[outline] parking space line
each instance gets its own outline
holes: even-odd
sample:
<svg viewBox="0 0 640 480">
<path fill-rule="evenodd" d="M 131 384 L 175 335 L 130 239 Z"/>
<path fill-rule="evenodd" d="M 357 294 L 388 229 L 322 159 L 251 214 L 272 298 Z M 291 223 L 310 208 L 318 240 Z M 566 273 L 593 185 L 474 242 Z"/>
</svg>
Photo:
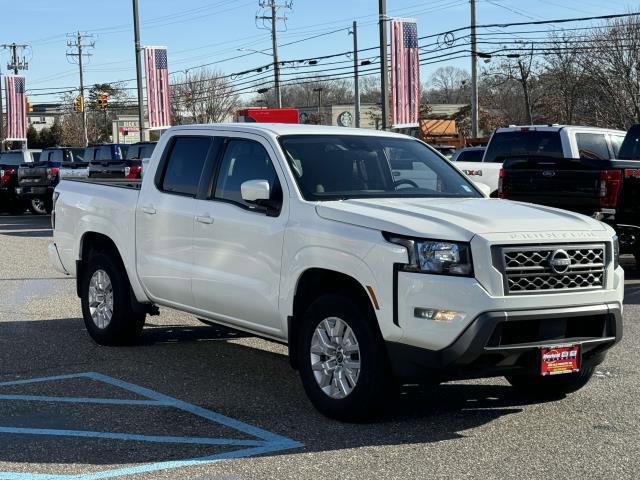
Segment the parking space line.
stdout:
<svg viewBox="0 0 640 480">
<path fill-rule="evenodd" d="M 65 403 L 90 404 L 124 405 L 141 406 L 172 406 L 155 400 L 139 400 L 117 399 L 102 398 L 82 397 L 66 397 L 48 396 L 26 395 L 0 394 L 0 400 L 13 401 L 19 400 L 26 401 L 58 402 Z"/>
<path fill-rule="evenodd" d="M 10 426 L 0 426 L 0 433 L 6 434 L 63 437 L 80 437 L 119 441 L 134 441 L 171 444 L 193 444 L 207 446 L 242 447 L 237 450 L 181 460 L 161 461 L 102 471 L 71 475 L 11 472 L 0 472 L 0 480 L 60 480 L 64 479 L 93 480 L 112 478 L 128 475 L 207 464 L 234 458 L 242 458 L 302 447 L 301 443 L 215 412 L 174 398 L 137 385 L 94 372 L 82 373 L 0 382 L 0 387 L 25 385 L 66 380 L 87 379 L 116 387 L 143 397 L 146 399 L 101 398 L 40 395 L 0 394 L 0 401 L 36 401 L 75 404 L 87 403 L 121 405 L 136 405 L 150 407 L 172 407 L 254 437 L 253 439 L 220 438 L 154 435 L 41 428 L 21 428 Z"/>
<path fill-rule="evenodd" d="M 212 445 L 249 446 L 265 446 L 265 441 L 247 440 L 241 440 L 222 438 L 192 437 L 152 435 L 131 434 L 112 432 L 105 432 L 74 430 L 52 429 L 24 428 L 8 427 L 0 427 L 0 433 L 53 436 L 76 437 L 105 439 L 161 443 L 191 444 Z"/>
</svg>

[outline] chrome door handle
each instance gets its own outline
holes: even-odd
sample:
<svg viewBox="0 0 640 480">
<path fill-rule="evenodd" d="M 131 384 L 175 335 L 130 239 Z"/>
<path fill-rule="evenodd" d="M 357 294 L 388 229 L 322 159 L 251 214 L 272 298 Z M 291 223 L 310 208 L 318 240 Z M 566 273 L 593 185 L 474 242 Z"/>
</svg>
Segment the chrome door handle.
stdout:
<svg viewBox="0 0 640 480">
<path fill-rule="evenodd" d="M 143 206 L 141 208 L 144 213 L 149 214 L 151 215 L 156 214 L 156 209 L 151 206 Z"/>
<path fill-rule="evenodd" d="M 211 216 L 207 215 L 205 216 L 196 216 L 195 218 L 197 222 L 205 224 L 211 224 L 215 221 L 214 220 Z"/>
</svg>

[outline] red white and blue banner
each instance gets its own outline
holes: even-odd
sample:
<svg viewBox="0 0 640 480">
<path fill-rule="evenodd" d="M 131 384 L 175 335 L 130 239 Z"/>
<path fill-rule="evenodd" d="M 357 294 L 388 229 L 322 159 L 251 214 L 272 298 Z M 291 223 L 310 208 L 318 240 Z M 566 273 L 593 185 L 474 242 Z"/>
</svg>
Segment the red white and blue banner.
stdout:
<svg viewBox="0 0 640 480">
<path fill-rule="evenodd" d="M 27 116 L 25 98 L 25 76 L 6 75 L 5 78 L 5 86 L 7 110 L 6 140 L 13 141 L 26 141 L 27 121 Z"/>
<path fill-rule="evenodd" d="M 144 49 L 147 107 L 149 128 L 154 129 L 164 129 L 171 127 L 171 120 L 170 87 L 168 75 L 167 49 L 163 47 L 145 47 Z"/>
<path fill-rule="evenodd" d="M 420 69 L 418 45 L 417 24 L 414 20 L 391 19 L 391 82 L 392 104 L 392 125 L 397 128 L 417 126 L 419 121 L 420 93 L 420 84 L 419 73 Z"/>
</svg>

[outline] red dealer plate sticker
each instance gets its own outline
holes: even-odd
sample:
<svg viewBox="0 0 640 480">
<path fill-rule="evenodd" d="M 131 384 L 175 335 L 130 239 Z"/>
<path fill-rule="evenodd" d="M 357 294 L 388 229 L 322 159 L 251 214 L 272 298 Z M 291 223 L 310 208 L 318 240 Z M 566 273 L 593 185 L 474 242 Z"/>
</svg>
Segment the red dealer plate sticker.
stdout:
<svg viewBox="0 0 640 480">
<path fill-rule="evenodd" d="M 545 376 L 549 375 L 564 374 L 578 371 L 580 366 L 580 345 L 562 345 L 564 346 L 543 347 L 540 349 L 541 353 L 541 375 Z"/>
</svg>

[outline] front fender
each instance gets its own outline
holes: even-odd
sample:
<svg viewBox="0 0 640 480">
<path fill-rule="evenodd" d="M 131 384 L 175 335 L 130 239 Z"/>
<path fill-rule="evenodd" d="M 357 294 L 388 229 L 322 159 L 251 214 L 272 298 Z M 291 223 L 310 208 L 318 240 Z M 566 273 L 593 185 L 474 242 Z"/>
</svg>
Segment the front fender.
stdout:
<svg viewBox="0 0 640 480">
<path fill-rule="evenodd" d="M 310 246 L 299 249 L 282 273 L 281 292 L 281 310 L 283 314 L 284 330 L 286 331 L 288 327 L 286 319 L 293 315 L 293 304 L 299 282 L 305 271 L 312 269 L 320 269 L 333 271 L 350 277 L 358 282 L 371 298 L 368 287 L 375 293 L 379 308 L 374 309 L 383 337 L 387 339 L 401 336 L 399 329 L 384 319 L 391 319 L 391 305 L 385 302 L 380 303 L 381 295 L 380 286 L 374 273 L 363 259 L 347 251 L 321 246 Z"/>
</svg>

